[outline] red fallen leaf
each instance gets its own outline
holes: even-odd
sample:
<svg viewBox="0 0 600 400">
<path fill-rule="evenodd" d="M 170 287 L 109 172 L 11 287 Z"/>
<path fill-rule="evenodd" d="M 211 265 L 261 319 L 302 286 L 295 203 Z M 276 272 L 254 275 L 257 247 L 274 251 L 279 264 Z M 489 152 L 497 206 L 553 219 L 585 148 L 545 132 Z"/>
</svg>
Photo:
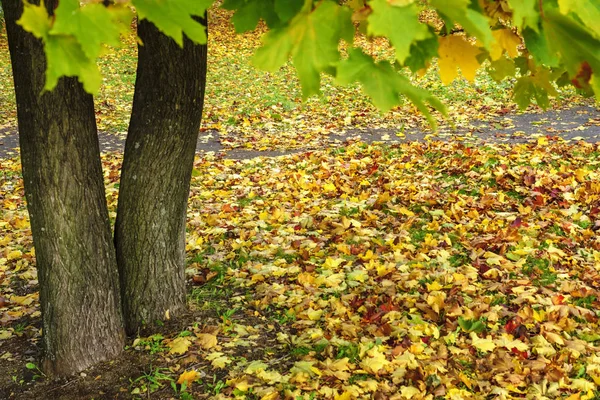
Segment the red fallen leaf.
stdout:
<svg viewBox="0 0 600 400">
<path fill-rule="evenodd" d="M 517 217 L 511 224 L 511 227 L 516 228 L 521 227 L 522 223 L 522 221 L 521 217 Z"/>
<path fill-rule="evenodd" d="M 222 211 L 225 212 L 235 212 L 237 211 L 237 207 L 232 207 L 230 204 L 226 204 L 222 206 Z"/>
<path fill-rule="evenodd" d="M 480 277 L 483 277 L 484 274 L 491 269 L 491 267 L 485 263 L 478 259 L 479 260 L 475 261 L 474 266 L 478 268 L 478 273 Z"/>
<path fill-rule="evenodd" d="M 0 297 L 0 308 L 8 306 L 9 302 L 10 303 L 6 298 L 2 297 Z"/>
<path fill-rule="evenodd" d="M 536 194 L 530 199 L 532 200 L 532 204 L 538 206 L 543 206 L 545 203 L 544 197 L 542 195 Z"/>
<path fill-rule="evenodd" d="M 385 303 L 380 305 L 379 308 L 380 310 L 386 312 L 384 313 L 389 313 L 387 312 L 398 310 L 398 307 L 388 301 L 388 302 Z"/>
<path fill-rule="evenodd" d="M 431 337 L 427 336 L 426 337 L 422 337 L 421 340 L 423 343 L 428 344 L 429 344 L 429 343 L 431 339 Z"/>
<path fill-rule="evenodd" d="M 528 186 L 532 186 L 535 184 L 536 180 L 536 179 L 535 175 L 531 174 L 529 175 L 525 175 L 524 178 L 524 183 Z"/>
<path fill-rule="evenodd" d="M 194 275 L 192 278 L 193 283 L 199 285 L 205 283 L 206 281 L 205 277 L 202 275 Z"/>
<path fill-rule="evenodd" d="M 511 351 L 512 353 L 517 355 L 521 357 L 523 359 L 527 359 L 528 357 L 528 352 L 526 351 L 521 351 L 516 348 L 512 348 Z"/>
<path fill-rule="evenodd" d="M 552 300 L 553 305 L 562 305 L 564 302 L 565 297 L 562 295 L 558 295 L 553 297 L 552 296 L 551 302 Z"/>
<path fill-rule="evenodd" d="M 521 326 L 522 320 L 522 319 L 518 316 L 508 321 L 505 326 L 505 331 L 510 334 L 512 334 Z"/>
<path fill-rule="evenodd" d="M 368 169 L 367 174 L 370 175 L 377 171 L 378 169 L 378 164 L 376 163 L 374 164 Z"/>
<path fill-rule="evenodd" d="M 386 313 L 387 312 L 381 311 L 374 313 L 373 311 L 369 311 L 363 318 L 363 322 L 368 323 L 373 323 L 379 321 Z"/>
<path fill-rule="evenodd" d="M 381 329 L 383 333 L 384 336 L 390 336 L 392 333 L 392 327 L 387 323 L 385 323 L 381 325 Z"/>
<path fill-rule="evenodd" d="M 600 208 L 598 207 L 592 207 L 589 213 L 590 216 L 593 217 L 594 217 L 600 213 Z M 600 221 L 596 221 L 596 223 L 599 223 Z"/>
</svg>

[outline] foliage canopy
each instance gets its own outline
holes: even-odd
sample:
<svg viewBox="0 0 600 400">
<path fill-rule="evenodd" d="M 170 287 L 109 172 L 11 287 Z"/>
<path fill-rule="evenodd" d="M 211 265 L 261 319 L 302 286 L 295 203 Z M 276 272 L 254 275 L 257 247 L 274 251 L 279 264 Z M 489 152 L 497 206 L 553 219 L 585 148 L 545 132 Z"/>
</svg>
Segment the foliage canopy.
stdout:
<svg viewBox="0 0 600 400">
<path fill-rule="evenodd" d="M 600 17 L 600 3 L 595 1 L 567 0 L 524 1 L 460 0 L 455 1 L 433 0 L 426 2 L 411 0 L 355 0 L 339 2 L 328 0 L 224 0 L 221 7 L 234 11 L 232 21 L 238 33 L 254 30 L 262 19 L 269 28 L 254 56 L 254 66 L 267 71 L 275 71 L 291 58 L 299 78 L 304 99 L 319 92 L 321 73 L 333 75 L 338 85 L 359 82 L 378 108 L 385 112 L 400 102 L 400 95 L 406 96 L 429 117 L 431 107 L 444 113 L 444 106 L 427 92 L 412 85 L 407 75 L 407 68 L 414 72 L 422 72 L 437 65 L 443 83 L 451 83 L 458 75 L 458 69 L 467 80 L 473 80 L 477 71 L 484 68 L 497 80 L 514 78 L 514 100 L 524 109 L 533 99 L 542 107 L 548 107 L 548 96 L 556 93 L 556 86 L 573 85 L 588 96 L 600 94 L 600 29 L 596 22 Z M 62 0 L 53 18 L 49 16 L 43 6 L 27 4 L 18 24 L 44 41 L 48 62 L 45 90 L 52 90 L 60 76 L 77 76 L 88 92 L 97 93 L 103 77 L 95 62 L 105 45 L 118 46 L 121 32 L 128 30 L 136 9 L 139 18 L 151 21 L 164 33 L 182 45 L 183 33 L 196 43 L 206 43 L 206 30 L 198 21 L 215 0 L 124 0 L 105 8 L 98 0 Z M 382 60 L 353 45 L 355 36 L 386 37 L 395 51 L 395 60 Z"/>
</svg>

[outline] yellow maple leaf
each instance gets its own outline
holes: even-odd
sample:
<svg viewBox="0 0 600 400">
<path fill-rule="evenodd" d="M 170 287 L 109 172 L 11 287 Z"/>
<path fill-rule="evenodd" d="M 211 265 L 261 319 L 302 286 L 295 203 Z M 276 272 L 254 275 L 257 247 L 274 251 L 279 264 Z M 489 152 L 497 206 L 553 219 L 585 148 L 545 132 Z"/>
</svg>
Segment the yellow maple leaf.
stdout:
<svg viewBox="0 0 600 400">
<path fill-rule="evenodd" d="M 368 357 L 364 358 L 361 363 L 361 367 L 368 371 L 368 372 L 376 374 L 390 364 L 385 355 L 380 351 L 379 351 L 378 347 L 374 347 L 367 353 Z"/>
<path fill-rule="evenodd" d="M 19 250 L 14 250 L 10 252 L 9 252 L 7 256 L 8 261 L 9 260 L 18 259 L 22 257 L 22 252 Z"/>
<path fill-rule="evenodd" d="M 505 333 L 503 333 L 501 337 L 498 339 L 496 341 L 497 346 L 504 347 L 510 350 L 515 348 L 519 351 L 526 351 L 530 348 L 527 344 L 519 340 L 514 339 L 513 336 Z"/>
<path fill-rule="evenodd" d="M 216 336 L 212 334 L 205 333 L 201 333 L 196 335 L 198 339 L 198 344 L 204 349 L 209 349 L 217 345 L 218 341 Z"/>
<path fill-rule="evenodd" d="M 421 395 L 422 391 L 417 388 L 413 386 L 403 386 L 400 390 L 401 393 L 403 397 L 407 399 L 411 399 L 415 396 Z"/>
<path fill-rule="evenodd" d="M 194 370 L 189 370 L 191 371 L 186 371 L 182 373 L 179 377 L 177 381 L 177 384 L 181 384 L 180 385 L 184 383 L 189 387 L 194 381 L 198 380 L 201 376 L 201 374 Z"/>
<path fill-rule="evenodd" d="M 444 84 L 449 84 L 458 76 L 457 66 L 460 67 L 463 76 L 470 81 L 474 80 L 476 72 L 481 64 L 476 58 L 481 52 L 478 48 L 468 42 L 463 38 L 459 36 L 448 36 L 439 38 L 439 72 L 441 79 Z"/>
<path fill-rule="evenodd" d="M 169 353 L 172 354 L 184 354 L 188 349 L 191 344 L 191 342 L 188 338 L 184 337 L 179 337 L 168 343 L 168 347 L 170 347 L 170 349 Z"/>
<path fill-rule="evenodd" d="M 341 394 L 334 397 L 335 400 L 349 400 L 353 399 L 352 393 L 348 391 L 345 391 L 345 392 Z"/>
<path fill-rule="evenodd" d="M 278 391 L 272 391 L 266 394 L 261 397 L 261 400 L 277 400 L 281 397 L 280 396 Z"/>
<path fill-rule="evenodd" d="M 520 38 L 509 29 L 500 29 L 492 32 L 494 39 L 490 52 L 490 56 L 493 61 L 497 60 L 501 58 L 504 51 L 506 51 L 509 57 L 513 58 L 518 56 L 518 51 L 517 49 L 521 42 Z"/>
<path fill-rule="evenodd" d="M 331 183 L 327 183 L 323 185 L 323 190 L 326 192 L 333 192 L 337 190 L 335 184 Z"/>
<path fill-rule="evenodd" d="M 541 335 L 537 335 L 530 340 L 534 345 L 533 349 L 536 354 L 544 356 L 550 356 L 556 354 L 556 351 L 550 343 Z"/>
<path fill-rule="evenodd" d="M 485 352 L 493 351 L 496 347 L 496 345 L 489 335 L 486 339 L 483 339 L 478 337 L 476 333 L 472 331 L 470 337 L 471 335 L 472 344 L 474 347 L 480 351 Z"/>
<path fill-rule="evenodd" d="M 346 261 L 344 258 L 335 258 L 327 257 L 324 263 L 323 264 L 323 268 L 330 269 L 337 269 L 340 265 Z"/>
<path fill-rule="evenodd" d="M 211 361 L 211 365 L 216 368 L 224 368 L 227 364 L 231 363 L 231 360 L 221 352 L 214 352 L 205 357 L 207 360 Z"/>
</svg>

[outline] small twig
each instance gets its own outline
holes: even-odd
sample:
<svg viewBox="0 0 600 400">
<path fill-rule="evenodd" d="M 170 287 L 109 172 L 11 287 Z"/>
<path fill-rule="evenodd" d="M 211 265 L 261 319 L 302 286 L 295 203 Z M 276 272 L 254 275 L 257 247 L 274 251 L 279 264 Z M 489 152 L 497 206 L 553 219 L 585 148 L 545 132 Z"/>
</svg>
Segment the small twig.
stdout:
<svg viewBox="0 0 600 400">
<path fill-rule="evenodd" d="M 60 386 L 54 388 L 47 391 L 48 393 L 56 390 L 61 389 L 66 387 L 77 380 L 78 379 L 74 379 Z"/>
<path fill-rule="evenodd" d="M 538 0 L 539 10 L 540 8 L 540 14 L 542 18 L 546 18 L 544 16 L 543 4 L 543 0 Z"/>
</svg>

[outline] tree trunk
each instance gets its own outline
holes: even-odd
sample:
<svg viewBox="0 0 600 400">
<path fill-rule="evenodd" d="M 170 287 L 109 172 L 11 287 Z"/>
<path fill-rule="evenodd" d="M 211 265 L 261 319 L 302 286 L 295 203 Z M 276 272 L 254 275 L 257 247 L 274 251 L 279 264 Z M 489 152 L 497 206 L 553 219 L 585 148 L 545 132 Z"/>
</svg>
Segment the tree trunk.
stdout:
<svg viewBox="0 0 600 400">
<path fill-rule="evenodd" d="M 121 178 L 115 236 L 126 331 L 132 333 L 142 325 L 173 317 L 186 308 L 185 278 L 185 234 L 187 202 L 193 162 L 202 112 L 206 72 L 207 45 L 195 45 L 186 38 L 183 49 L 147 21 L 140 21 L 138 28 L 138 34 L 143 44 L 140 48 L 132 114 L 126 144 Z"/>
<path fill-rule="evenodd" d="M 23 11 L 22 0 L 2 0 L 6 21 L 15 84 L 23 180 L 36 253 L 43 327 L 43 368 L 46 373 L 57 376 L 78 372 L 97 362 L 113 357 L 122 351 L 124 344 L 124 334 L 118 286 L 118 272 L 106 204 L 92 96 L 85 93 L 80 83 L 74 78 L 62 78 L 55 90 L 41 94 L 44 85 L 46 63 L 42 43 L 14 23 Z M 58 1 L 46 0 L 47 5 L 51 11 Z"/>
</svg>

